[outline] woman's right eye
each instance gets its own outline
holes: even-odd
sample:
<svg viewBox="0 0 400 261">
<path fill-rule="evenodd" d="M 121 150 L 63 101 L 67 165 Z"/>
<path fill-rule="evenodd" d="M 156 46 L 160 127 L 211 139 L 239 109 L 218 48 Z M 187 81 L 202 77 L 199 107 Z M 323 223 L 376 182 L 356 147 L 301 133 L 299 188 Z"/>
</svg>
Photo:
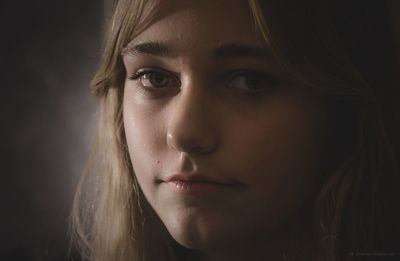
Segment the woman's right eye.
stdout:
<svg viewBox="0 0 400 261">
<path fill-rule="evenodd" d="M 178 87 L 180 86 L 180 82 L 175 76 L 170 74 L 170 73 L 160 70 L 150 69 L 142 69 L 137 71 L 134 75 L 129 78 L 130 80 L 139 81 L 142 86 L 149 89 L 158 89 L 166 87 Z"/>
</svg>

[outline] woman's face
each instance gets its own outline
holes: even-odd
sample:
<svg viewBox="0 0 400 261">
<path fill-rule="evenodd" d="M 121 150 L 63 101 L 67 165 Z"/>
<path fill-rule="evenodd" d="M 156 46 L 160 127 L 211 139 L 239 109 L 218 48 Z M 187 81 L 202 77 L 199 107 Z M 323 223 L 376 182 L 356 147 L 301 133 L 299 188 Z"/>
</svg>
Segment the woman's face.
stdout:
<svg viewBox="0 0 400 261">
<path fill-rule="evenodd" d="M 328 130 L 326 111 L 321 97 L 292 82 L 257 36 L 252 26 L 249 8 L 246 1 L 230 0 L 185 1 L 172 2 L 160 11 L 162 15 L 132 41 L 125 50 L 123 59 L 127 74 L 124 90 L 123 110 L 125 131 L 131 159 L 136 176 L 145 196 L 173 238 L 186 247 L 203 250 L 220 250 L 231 247 L 243 247 L 248 243 L 273 239 L 288 223 L 291 217 L 307 206 L 316 192 L 315 188 L 322 171 Z"/>
</svg>

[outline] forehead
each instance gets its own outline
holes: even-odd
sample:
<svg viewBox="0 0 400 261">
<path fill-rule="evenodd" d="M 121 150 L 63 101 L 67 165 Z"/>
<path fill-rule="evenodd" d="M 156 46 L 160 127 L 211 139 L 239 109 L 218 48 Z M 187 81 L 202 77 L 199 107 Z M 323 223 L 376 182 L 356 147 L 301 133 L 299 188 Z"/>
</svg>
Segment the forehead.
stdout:
<svg viewBox="0 0 400 261">
<path fill-rule="evenodd" d="M 251 17 L 249 6 L 246 0 L 213 0 L 191 1 L 176 0 L 164 2 L 157 7 L 157 14 L 155 19 L 139 34 L 130 42 L 130 45 L 148 42 L 162 42 L 172 46 L 180 52 L 190 51 L 204 49 L 208 49 L 228 43 L 235 43 L 262 47 L 262 43 L 259 39 L 255 31 Z"/>
</svg>

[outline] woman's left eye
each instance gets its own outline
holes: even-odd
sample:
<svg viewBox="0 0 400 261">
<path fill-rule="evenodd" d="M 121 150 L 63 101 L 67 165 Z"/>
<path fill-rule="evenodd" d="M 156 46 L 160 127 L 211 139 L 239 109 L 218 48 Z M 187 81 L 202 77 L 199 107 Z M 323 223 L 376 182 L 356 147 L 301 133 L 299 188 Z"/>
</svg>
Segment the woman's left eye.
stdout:
<svg viewBox="0 0 400 261">
<path fill-rule="evenodd" d="M 275 87 L 276 83 L 276 81 L 269 75 L 264 73 L 258 72 L 251 72 L 247 73 L 239 73 L 233 76 L 227 85 L 231 88 L 239 89 L 240 90 L 250 92 L 259 92 L 271 90 Z"/>
</svg>

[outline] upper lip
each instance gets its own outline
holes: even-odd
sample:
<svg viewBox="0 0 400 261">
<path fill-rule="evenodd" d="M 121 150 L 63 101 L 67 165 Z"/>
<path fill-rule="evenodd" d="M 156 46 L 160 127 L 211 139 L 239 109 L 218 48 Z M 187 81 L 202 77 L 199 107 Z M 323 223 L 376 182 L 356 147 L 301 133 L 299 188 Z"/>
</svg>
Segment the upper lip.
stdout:
<svg viewBox="0 0 400 261">
<path fill-rule="evenodd" d="M 197 182 L 214 183 L 224 185 L 238 185 L 239 183 L 218 178 L 211 176 L 207 176 L 202 174 L 194 173 L 179 173 L 168 177 L 163 181 L 168 182 L 180 181 L 187 182 Z"/>
</svg>

